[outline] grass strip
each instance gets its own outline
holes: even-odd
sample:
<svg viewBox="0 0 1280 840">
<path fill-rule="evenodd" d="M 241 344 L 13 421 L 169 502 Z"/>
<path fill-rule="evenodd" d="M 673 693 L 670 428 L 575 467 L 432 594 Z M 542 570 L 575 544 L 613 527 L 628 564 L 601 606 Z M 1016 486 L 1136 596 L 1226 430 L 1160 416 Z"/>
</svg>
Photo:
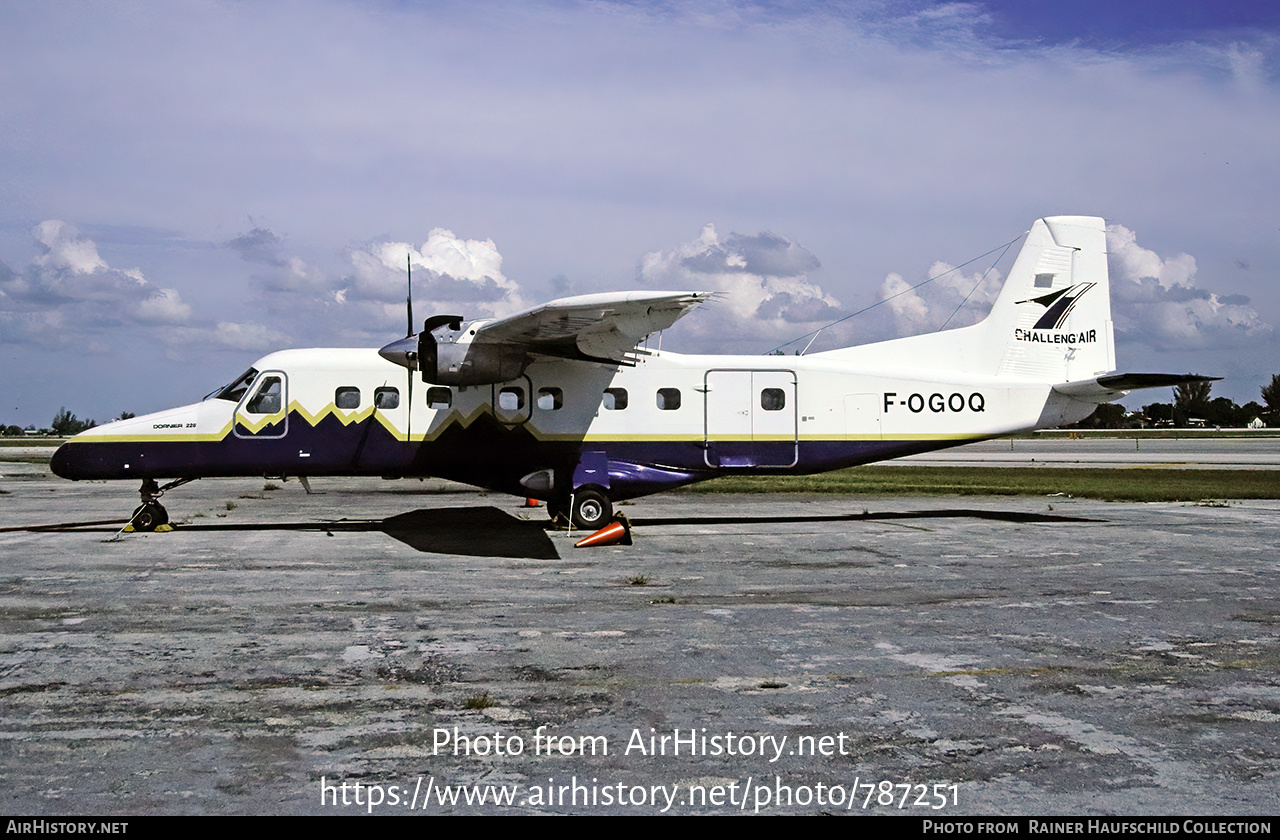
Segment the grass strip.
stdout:
<svg viewBox="0 0 1280 840">
<path fill-rule="evenodd" d="M 1280 499 L 1280 471 L 1148 468 L 1033 468 L 902 466 L 864 466 L 811 476 L 730 476 L 684 488 L 682 492 L 721 493 L 796 493 L 870 495 L 904 494 L 919 495 L 1060 495 L 1114 501 L 1172 502 L 1217 499 Z"/>
</svg>

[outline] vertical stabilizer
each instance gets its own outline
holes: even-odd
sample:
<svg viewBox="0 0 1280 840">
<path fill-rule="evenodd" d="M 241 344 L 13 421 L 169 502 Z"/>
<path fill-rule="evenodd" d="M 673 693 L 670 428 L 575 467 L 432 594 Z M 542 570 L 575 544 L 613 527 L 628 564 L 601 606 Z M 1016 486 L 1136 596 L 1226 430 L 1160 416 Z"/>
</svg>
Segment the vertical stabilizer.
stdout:
<svg viewBox="0 0 1280 840">
<path fill-rule="evenodd" d="M 1115 370 L 1104 220 L 1096 217 L 1060 216 L 1036 220 L 988 318 L 980 325 L 993 345 L 1004 344 L 997 374 L 1060 383 L 1101 376 Z"/>
<path fill-rule="evenodd" d="M 887 359 L 899 365 L 926 367 L 931 370 L 1036 381 L 1055 385 L 1102 376 L 1115 370 L 1104 220 L 1096 217 L 1056 216 L 1035 221 L 987 318 L 972 326 L 829 351 L 828 355 L 849 364 L 884 364 Z"/>
</svg>

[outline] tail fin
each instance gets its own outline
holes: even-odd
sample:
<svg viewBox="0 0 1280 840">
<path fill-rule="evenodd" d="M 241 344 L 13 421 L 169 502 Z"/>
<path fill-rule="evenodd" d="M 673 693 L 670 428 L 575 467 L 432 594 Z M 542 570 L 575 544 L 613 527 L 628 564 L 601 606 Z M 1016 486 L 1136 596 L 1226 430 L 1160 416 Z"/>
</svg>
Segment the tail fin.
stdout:
<svg viewBox="0 0 1280 840">
<path fill-rule="evenodd" d="M 1060 383 L 1103 376 L 1115 369 L 1104 220 L 1096 217 L 1060 216 L 1038 220 L 1034 223 L 990 314 L 980 325 L 988 341 L 1003 348 L 995 374 Z"/>
<path fill-rule="evenodd" d="M 1036 220 L 991 311 L 984 320 L 973 326 L 830 351 L 830 356 L 853 363 L 883 363 L 887 358 L 905 366 L 984 376 L 997 376 L 1055 384 L 1095 378 L 1115 370 L 1104 223 L 1104 219 L 1093 217 L 1061 216 Z"/>
<path fill-rule="evenodd" d="M 1113 374 L 1115 363 L 1104 220 L 1096 217 L 1059 216 L 1036 221 L 988 318 L 972 329 L 985 329 L 993 344 L 1002 335 L 1005 341 L 996 374 L 1051 382 L 1056 393 L 1087 403 L 1108 402 L 1137 389 L 1175 386 L 1182 383 L 1216 381 L 1216 377 L 1146 373 Z"/>
</svg>

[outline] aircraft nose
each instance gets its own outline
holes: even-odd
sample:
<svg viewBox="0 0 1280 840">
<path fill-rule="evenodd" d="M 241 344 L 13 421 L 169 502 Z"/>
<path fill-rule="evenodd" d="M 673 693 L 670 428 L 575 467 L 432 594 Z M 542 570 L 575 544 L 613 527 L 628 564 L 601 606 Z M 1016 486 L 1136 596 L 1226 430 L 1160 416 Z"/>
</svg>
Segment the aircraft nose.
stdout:
<svg viewBox="0 0 1280 840">
<path fill-rule="evenodd" d="M 59 477 L 67 479 L 77 479 L 81 477 L 77 468 L 77 460 L 74 455 L 70 443 L 63 443 L 55 452 L 50 462 L 51 471 Z"/>
<path fill-rule="evenodd" d="M 393 363 L 411 370 L 417 368 L 418 340 L 417 336 L 410 336 L 387 344 L 378 351 L 380 356 Z"/>
</svg>

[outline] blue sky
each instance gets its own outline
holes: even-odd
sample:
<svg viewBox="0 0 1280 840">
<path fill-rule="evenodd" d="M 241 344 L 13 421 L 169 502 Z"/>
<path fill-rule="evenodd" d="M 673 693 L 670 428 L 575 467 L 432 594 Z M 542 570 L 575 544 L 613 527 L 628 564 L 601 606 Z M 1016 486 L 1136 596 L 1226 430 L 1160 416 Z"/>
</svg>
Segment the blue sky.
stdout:
<svg viewBox="0 0 1280 840">
<path fill-rule="evenodd" d="M 664 340 L 665 348 L 758 353 L 1013 239 L 1043 214 L 1101 214 L 1111 223 L 1119 364 L 1124 370 L 1196 371 L 1228 377 L 1214 391 L 1245 403 L 1280 367 L 1280 188 L 1279 12 L 1262 3 L 621 3 L 200 2 L 5 4 L 0 20 L 0 359 L 8 386 L 0 423 L 46 425 L 60 405 L 97 420 L 195 401 L 270 350 L 292 346 L 378 346 L 403 334 L 403 262 L 414 256 L 416 312 L 501 313 L 559 295 L 640 287 L 728 289 L 729 301 L 686 319 Z M 972 292 L 952 326 L 978 318 L 1008 260 L 979 285 L 988 260 L 824 334 L 822 348 L 936 328 Z"/>
<path fill-rule="evenodd" d="M 1211 41 L 1228 42 L 1239 39 L 1250 39 L 1267 32 L 1274 33 L 1280 24 L 1280 9 L 1274 4 L 1252 0 L 1225 0 L 1221 2 L 1188 2 L 1184 0 L 1117 2 L 1105 0 L 1073 0 L 1067 3 L 1048 0 L 995 0 L 977 4 L 989 17 L 988 32 L 997 38 L 1052 44 L 1080 43 L 1107 48 L 1159 47 L 1183 41 Z M 939 4 L 920 4 L 925 7 Z"/>
</svg>

